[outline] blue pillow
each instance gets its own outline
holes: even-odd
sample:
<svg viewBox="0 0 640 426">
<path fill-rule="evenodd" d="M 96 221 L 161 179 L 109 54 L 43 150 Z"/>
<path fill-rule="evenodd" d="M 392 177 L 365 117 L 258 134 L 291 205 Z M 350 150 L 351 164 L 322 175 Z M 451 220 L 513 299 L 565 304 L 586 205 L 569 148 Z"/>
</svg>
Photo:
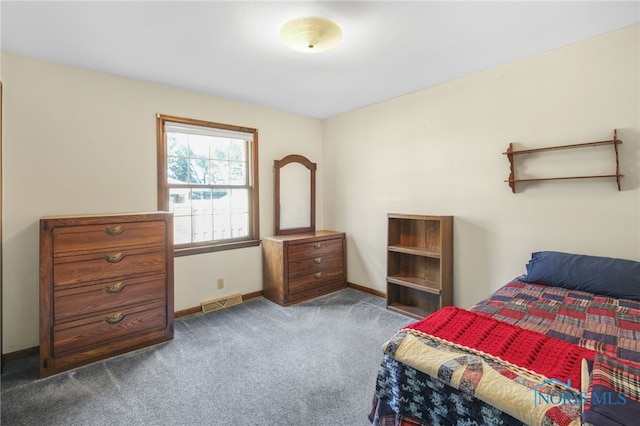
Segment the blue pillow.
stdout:
<svg viewBox="0 0 640 426">
<path fill-rule="evenodd" d="M 518 279 L 526 282 L 543 284 L 588 292 L 618 298 L 640 300 L 640 262 L 622 259 L 565 253 L 552 251 L 533 252 L 531 258 L 526 266 L 527 273 Z"/>
</svg>

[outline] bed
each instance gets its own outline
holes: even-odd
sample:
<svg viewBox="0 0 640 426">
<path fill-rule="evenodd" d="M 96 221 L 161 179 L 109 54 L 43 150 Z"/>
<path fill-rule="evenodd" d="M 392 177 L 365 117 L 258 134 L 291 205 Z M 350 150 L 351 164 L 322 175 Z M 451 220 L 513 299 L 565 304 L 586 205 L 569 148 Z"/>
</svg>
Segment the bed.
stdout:
<svg viewBox="0 0 640 426">
<path fill-rule="evenodd" d="M 379 370 L 369 419 L 376 426 L 399 425 L 581 425 L 637 425 L 640 418 L 640 263 L 629 260 L 545 251 L 533 253 L 526 267 L 527 273 L 509 282 L 468 310 L 455 307 L 446 307 L 400 330 L 383 345 L 383 359 Z"/>
</svg>

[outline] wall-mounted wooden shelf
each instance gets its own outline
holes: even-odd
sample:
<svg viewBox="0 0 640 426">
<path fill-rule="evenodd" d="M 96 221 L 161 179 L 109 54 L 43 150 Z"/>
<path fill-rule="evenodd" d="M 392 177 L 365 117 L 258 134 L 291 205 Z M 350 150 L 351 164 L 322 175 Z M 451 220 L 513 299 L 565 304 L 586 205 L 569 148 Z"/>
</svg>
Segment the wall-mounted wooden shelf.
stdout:
<svg viewBox="0 0 640 426">
<path fill-rule="evenodd" d="M 510 165 L 510 173 L 509 177 L 506 181 L 511 188 L 514 194 L 516 191 L 516 182 L 527 182 L 557 180 L 582 179 L 605 178 L 615 178 L 617 183 L 618 190 L 621 191 L 620 180 L 624 175 L 620 174 L 618 155 L 618 145 L 623 142 L 617 139 L 617 130 L 614 130 L 614 135 L 612 140 L 582 143 L 521 150 L 514 150 L 511 142 L 507 150 L 504 154 L 508 158 Z M 608 146 L 613 145 L 615 153 L 615 174 L 571 176 L 555 177 L 527 178 L 520 179 L 516 178 L 516 174 L 514 156 L 525 154 L 540 153 L 538 152 L 561 150 L 572 149 L 586 147 Z"/>
</svg>

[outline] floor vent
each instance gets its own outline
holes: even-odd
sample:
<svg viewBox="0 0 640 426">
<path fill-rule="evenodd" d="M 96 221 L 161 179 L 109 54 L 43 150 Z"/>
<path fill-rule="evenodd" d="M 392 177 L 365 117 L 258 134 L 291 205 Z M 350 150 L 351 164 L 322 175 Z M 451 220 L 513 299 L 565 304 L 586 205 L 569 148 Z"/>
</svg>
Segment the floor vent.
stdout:
<svg viewBox="0 0 640 426">
<path fill-rule="evenodd" d="M 202 302 L 201 304 L 202 308 L 202 312 L 205 313 L 236 305 L 240 304 L 243 302 L 241 294 L 232 294 L 232 295 L 219 298 Z"/>
</svg>

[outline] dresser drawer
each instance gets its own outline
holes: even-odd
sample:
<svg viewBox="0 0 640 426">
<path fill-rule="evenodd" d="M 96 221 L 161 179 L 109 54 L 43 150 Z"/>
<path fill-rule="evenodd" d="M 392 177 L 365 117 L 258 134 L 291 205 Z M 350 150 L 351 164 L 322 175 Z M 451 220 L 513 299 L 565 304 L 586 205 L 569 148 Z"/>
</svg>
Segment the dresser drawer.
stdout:
<svg viewBox="0 0 640 426">
<path fill-rule="evenodd" d="M 156 300 L 164 301 L 166 297 L 166 279 L 163 274 L 146 277 L 116 281 L 109 281 L 105 283 L 72 287 L 66 286 L 54 292 L 54 325 L 80 317 L 93 315 L 101 311 L 116 310 L 122 306 L 143 304 Z"/>
<path fill-rule="evenodd" d="M 166 247 L 157 247 L 153 249 L 137 249 L 97 253 L 89 255 L 62 257 L 54 259 L 53 274 L 53 286 L 61 286 L 82 283 L 89 283 L 107 280 L 129 275 L 155 273 L 164 273 L 166 269 Z"/>
<path fill-rule="evenodd" d="M 333 254 L 338 253 L 342 256 L 342 251 L 343 239 L 331 239 L 329 240 L 324 240 L 300 244 L 290 245 L 288 251 L 289 260 L 295 260 L 308 257 L 315 257 L 327 254 Z"/>
<path fill-rule="evenodd" d="M 332 254 L 319 255 L 314 257 L 299 259 L 301 260 L 290 260 L 288 264 L 289 279 L 292 280 L 305 275 L 309 275 L 318 272 L 343 267 L 343 257 L 341 253 L 330 253 Z"/>
<path fill-rule="evenodd" d="M 92 347 L 98 346 L 123 337 L 132 337 L 139 333 L 155 329 L 160 330 L 167 325 L 167 311 L 164 302 L 160 301 L 141 306 L 126 308 L 88 318 L 54 326 L 53 335 L 53 351 L 55 356 L 76 351 L 85 351 Z"/>
<path fill-rule="evenodd" d="M 300 292 L 304 292 L 314 288 L 323 286 L 333 282 L 344 282 L 344 269 L 339 268 L 304 275 L 300 277 L 289 281 L 289 294 L 293 295 Z"/>
<path fill-rule="evenodd" d="M 108 250 L 112 248 L 120 248 L 130 246 L 164 245 L 166 236 L 165 223 L 161 221 L 146 222 L 116 223 L 111 224 L 58 227 L 53 230 L 53 250 L 54 256 L 70 254 L 94 250 Z"/>
</svg>

